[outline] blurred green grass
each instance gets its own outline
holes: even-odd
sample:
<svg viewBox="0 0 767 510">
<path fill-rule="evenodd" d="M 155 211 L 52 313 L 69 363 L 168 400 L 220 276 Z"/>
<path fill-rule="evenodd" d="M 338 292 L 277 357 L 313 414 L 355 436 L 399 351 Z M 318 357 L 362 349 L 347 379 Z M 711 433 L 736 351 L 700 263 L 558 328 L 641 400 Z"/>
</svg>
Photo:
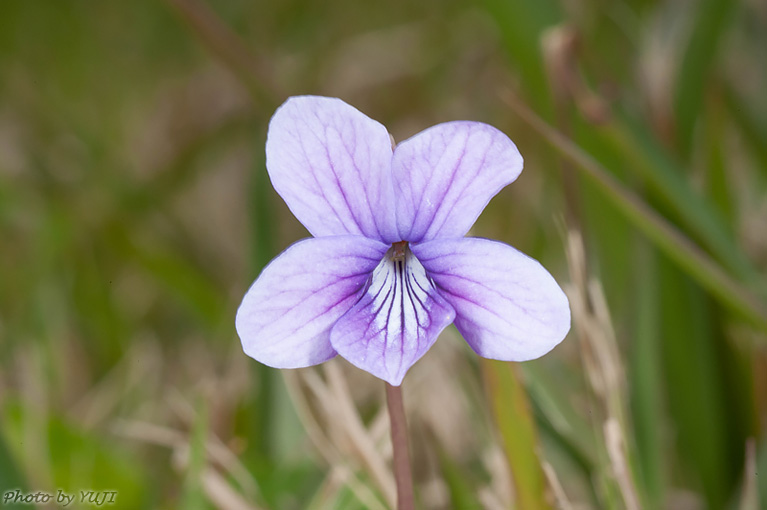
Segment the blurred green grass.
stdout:
<svg viewBox="0 0 767 510">
<path fill-rule="evenodd" d="M 490 122 L 510 135 L 526 158 L 525 173 L 490 204 L 472 234 L 500 239 L 540 259 L 567 288 L 574 308 L 574 332 L 550 356 L 518 367 L 480 363 L 451 328 L 404 382 L 421 508 L 556 508 L 756 508 L 767 503 L 767 482 L 754 474 L 767 463 L 767 277 L 767 8 L 760 2 L 683 2 L 429 1 L 391 4 L 354 2 L 141 0 L 129 3 L 6 0 L 0 4 L 0 491 L 117 490 L 119 508 L 386 508 L 392 501 L 381 387 L 340 361 L 331 368 L 279 373 L 244 357 L 232 321 L 240 298 L 262 266 L 292 242 L 307 235 L 269 185 L 262 158 L 267 123 L 275 107 L 289 95 L 307 93 L 338 96 L 385 124 L 399 141 L 437 122 L 462 118 Z M 568 143 L 560 153 L 503 99 L 510 89 Z M 571 155 L 574 149 L 588 156 L 622 191 L 614 194 Z M 753 462 L 744 455 L 750 438 L 756 439 Z"/>
</svg>

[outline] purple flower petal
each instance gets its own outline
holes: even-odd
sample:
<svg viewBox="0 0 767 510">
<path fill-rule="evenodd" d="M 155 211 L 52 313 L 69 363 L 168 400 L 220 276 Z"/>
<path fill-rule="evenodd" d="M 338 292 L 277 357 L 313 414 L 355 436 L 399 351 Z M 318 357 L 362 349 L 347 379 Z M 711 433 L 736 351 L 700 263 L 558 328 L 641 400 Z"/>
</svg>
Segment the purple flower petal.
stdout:
<svg viewBox="0 0 767 510">
<path fill-rule="evenodd" d="M 401 239 L 416 242 L 443 237 L 461 237 L 465 235 L 489 201 L 504 187 L 515 180 L 522 170 L 523 160 L 513 142 L 503 132 L 483 123 L 460 121 L 436 125 L 399 144 L 394 151 L 392 170 L 397 203 L 397 224 Z"/>
<path fill-rule="evenodd" d="M 421 261 L 442 295 L 456 310 L 455 325 L 472 348 L 482 357 L 510 361 L 524 361 L 542 356 L 563 340 L 570 327 L 570 310 L 567 298 L 553 278 L 537 261 L 500 242 L 475 238 L 433 240 L 413 247 L 413 251 Z"/>
<path fill-rule="evenodd" d="M 300 96 L 288 99 L 276 112 L 270 122 L 266 146 L 266 164 L 273 185 L 296 217 L 315 237 L 347 234 L 360 235 L 390 243 L 400 240 L 396 227 L 391 168 L 392 149 L 389 135 L 385 127 L 339 99 L 311 96 Z"/>
<path fill-rule="evenodd" d="M 336 323 L 331 332 L 331 343 L 335 350 L 343 357 L 358 367 L 394 385 L 400 385 L 406 372 L 433 344 L 441 331 L 452 322 L 455 316 L 454 310 L 434 289 L 421 264 L 408 250 L 403 260 L 393 260 L 391 249 L 373 272 L 364 293 L 356 304 Z"/>
<path fill-rule="evenodd" d="M 302 240 L 291 246 L 267 266 L 246 294 L 236 315 L 236 328 L 246 354 L 267 365 L 278 368 L 295 368 L 318 364 L 335 356 L 329 337 L 331 327 L 355 302 L 368 277 L 386 251 L 388 246 L 359 236 L 339 236 Z"/>
</svg>

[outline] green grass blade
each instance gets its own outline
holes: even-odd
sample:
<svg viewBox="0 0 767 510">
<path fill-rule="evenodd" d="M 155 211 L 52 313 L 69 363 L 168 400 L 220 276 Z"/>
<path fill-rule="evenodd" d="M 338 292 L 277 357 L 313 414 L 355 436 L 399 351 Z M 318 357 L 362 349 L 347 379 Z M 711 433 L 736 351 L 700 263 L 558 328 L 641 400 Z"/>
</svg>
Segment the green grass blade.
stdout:
<svg viewBox="0 0 767 510">
<path fill-rule="evenodd" d="M 249 210 L 253 234 L 251 248 L 253 272 L 256 276 L 278 252 L 275 241 L 273 194 L 263 159 L 260 159 L 254 170 L 251 180 L 250 206 Z M 252 408 L 253 429 L 251 435 L 254 440 L 253 445 L 258 455 L 265 459 L 272 459 L 274 455 L 274 438 L 277 428 L 275 422 L 275 395 L 279 376 L 274 369 L 254 362 L 252 369 L 258 382 L 256 403 Z"/>
<path fill-rule="evenodd" d="M 767 178 L 767 125 L 758 118 L 754 113 L 753 109 L 747 106 L 742 99 L 738 97 L 737 93 L 730 88 L 725 88 L 724 95 L 724 101 L 727 112 L 743 137 L 744 142 L 751 150 L 757 161 L 756 170 L 761 170 L 761 178 Z"/>
<path fill-rule="evenodd" d="M 512 70 L 520 75 L 527 95 L 539 110 L 546 112 L 547 117 L 554 112 L 541 49 L 541 37 L 545 29 L 558 23 L 562 19 L 557 3 L 550 0 L 536 1 L 523 0 L 519 1 L 497 0 L 486 0 L 485 5 L 499 27 L 505 46 L 506 51 L 512 62 Z"/>
<path fill-rule="evenodd" d="M 504 449 L 512 474 L 516 507 L 531 510 L 551 508 L 545 497 L 545 478 L 537 451 L 538 445 L 536 428 L 526 392 L 513 365 L 509 363 L 482 359 L 482 370 L 497 429 L 503 441 Z"/>
<path fill-rule="evenodd" d="M 717 48 L 737 3 L 730 0 L 704 0 L 696 3 L 698 9 L 693 30 L 683 57 L 682 63 L 678 70 L 674 100 L 676 113 L 676 123 L 678 140 L 684 154 L 689 154 L 695 128 L 702 109 L 704 95 L 711 67 L 717 55 Z"/>
<path fill-rule="evenodd" d="M 636 452 L 646 504 L 648 508 L 660 508 L 664 498 L 664 482 L 667 474 L 664 467 L 662 439 L 660 433 L 663 423 L 663 382 L 659 368 L 662 364 L 661 335 L 659 311 L 657 305 L 661 283 L 657 275 L 656 254 L 645 243 L 638 260 L 640 269 L 635 274 L 635 284 L 637 291 L 638 308 L 634 323 L 636 332 L 631 347 L 631 353 L 628 360 L 631 396 L 630 400 L 635 434 Z"/>
<path fill-rule="evenodd" d="M 205 510 L 209 508 L 202 484 L 202 475 L 207 463 L 207 454 L 206 449 L 208 430 L 208 414 L 206 402 L 200 398 L 197 406 L 197 414 L 189 441 L 189 459 L 185 477 L 181 502 L 181 508 L 185 510 Z"/>
<path fill-rule="evenodd" d="M 635 169 L 650 185 L 652 190 L 663 200 L 664 205 L 678 217 L 681 224 L 696 238 L 731 272 L 743 281 L 757 284 L 761 281 L 752 265 L 735 243 L 732 232 L 728 228 L 722 217 L 705 198 L 695 192 L 686 180 L 684 173 L 653 137 L 645 127 L 640 124 L 624 119 L 623 123 L 604 128 L 604 134 L 616 144 L 631 168 Z"/>
<path fill-rule="evenodd" d="M 724 145 L 721 141 L 725 139 L 727 123 L 724 121 L 725 115 L 721 92 L 710 99 L 707 104 L 705 127 L 705 158 L 706 162 L 705 171 L 705 192 L 711 205 L 731 229 L 737 224 L 735 202 L 732 187 L 731 176 L 728 171 L 727 156 Z M 746 261 L 749 274 L 751 264 Z M 737 253 L 743 253 L 740 249 Z"/>
<path fill-rule="evenodd" d="M 590 476 L 596 462 L 596 447 L 592 427 L 576 412 L 560 384 L 552 379 L 550 374 L 546 371 L 540 363 L 532 362 L 522 365 L 523 372 L 528 392 L 536 411 L 536 416 L 542 431 L 546 430 L 568 455 L 576 465 L 580 466 L 586 475 Z"/>
<path fill-rule="evenodd" d="M 729 406 L 723 391 L 723 379 L 717 345 L 721 340 L 706 296 L 665 259 L 660 259 L 659 274 L 663 282 L 660 298 L 660 309 L 662 313 L 662 347 L 670 413 L 673 417 L 678 439 L 678 452 L 688 471 L 694 474 L 706 496 L 710 508 L 722 508 L 733 483 L 733 467 L 730 461 L 731 450 L 728 441 Z M 700 317 L 695 321 L 690 321 L 688 317 Z"/>
<path fill-rule="evenodd" d="M 4 434 L 0 430 L 0 498 L 1 498 L 9 491 L 19 490 L 23 493 L 26 493 L 26 484 L 23 476 L 19 470 L 10 450 L 8 448 L 5 441 Z M 19 510 L 29 508 L 29 504 L 14 503 L 11 501 L 6 502 L 2 498 L 2 509 Z"/>
<path fill-rule="evenodd" d="M 664 253 L 704 287 L 724 305 L 740 315 L 761 330 L 767 331 L 767 311 L 764 304 L 757 299 L 750 291 L 734 280 L 710 257 L 629 189 L 625 187 L 594 159 L 565 137 L 546 123 L 514 97 L 507 93 L 505 97 L 507 103 L 530 125 L 543 136 L 558 150 L 575 164 L 605 195 L 616 209 L 623 214 Z"/>
<path fill-rule="evenodd" d="M 206 325 L 212 327 L 220 327 L 220 322 L 225 313 L 222 297 L 224 293 L 211 278 L 187 259 L 167 248 L 134 239 L 129 232 L 125 231 L 114 234 L 112 241 L 115 246 L 121 246 L 126 254 L 149 276 L 165 287 L 170 294 L 193 311 L 195 317 L 199 318 Z"/>
<path fill-rule="evenodd" d="M 756 461 L 757 473 L 767 473 L 767 441 L 762 440 L 757 446 L 757 457 Z M 757 499 L 763 503 L 767 504 L 767 477 L 763 476 L 757 476 Z"/>
<path fill-rule="evenodd" d="M 483 508 L 482 504 L 477 498 L 477 491 L 472 485 L 467 475 L 449 456 L 445 451 L 438 451 L 439 464 L 441 473 L 449 492 L 452 508 L 458 508 L 468 510 L 479 510 Z"/>
</svg>

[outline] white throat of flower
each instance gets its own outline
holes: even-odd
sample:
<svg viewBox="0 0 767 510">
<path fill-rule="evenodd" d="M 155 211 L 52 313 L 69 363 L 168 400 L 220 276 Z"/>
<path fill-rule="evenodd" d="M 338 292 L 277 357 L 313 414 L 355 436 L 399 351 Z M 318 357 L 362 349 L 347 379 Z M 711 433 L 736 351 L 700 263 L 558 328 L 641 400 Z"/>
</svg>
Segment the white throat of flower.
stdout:
<svg viewBox="0 0 767 510">
<path fill-rule="evenodd" d="M 373 298 L 372 310 L 374 314 L 374 325 L 378 330 L 386 329 L 390 331 L 414 331 L 419 325 L 422 329 L 430 324 L 427 306 L 429 299 L 429 290 L 434 286 L 423 266 L 409 248 L 407 242 L 403 241 L 392 245 L 371 275 L 366 290 Z"/>
</svg>

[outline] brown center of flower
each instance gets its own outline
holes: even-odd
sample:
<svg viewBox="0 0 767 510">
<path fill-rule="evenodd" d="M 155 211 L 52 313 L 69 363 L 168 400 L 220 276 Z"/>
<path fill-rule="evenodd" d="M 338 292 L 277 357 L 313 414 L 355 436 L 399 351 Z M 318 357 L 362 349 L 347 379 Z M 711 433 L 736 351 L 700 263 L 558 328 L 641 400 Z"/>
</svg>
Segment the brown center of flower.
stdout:
<svg viewBox="0 0 767 510">
<path fill-rule="evenodd" d="M 407 241 L 401 241 L 399 242 L 392 243 L 393 252 L 392 255 L 392 260 L 397 261 L 404 261 L 406 254 L 406 250 L 408 243 Z"/>
</svg>

